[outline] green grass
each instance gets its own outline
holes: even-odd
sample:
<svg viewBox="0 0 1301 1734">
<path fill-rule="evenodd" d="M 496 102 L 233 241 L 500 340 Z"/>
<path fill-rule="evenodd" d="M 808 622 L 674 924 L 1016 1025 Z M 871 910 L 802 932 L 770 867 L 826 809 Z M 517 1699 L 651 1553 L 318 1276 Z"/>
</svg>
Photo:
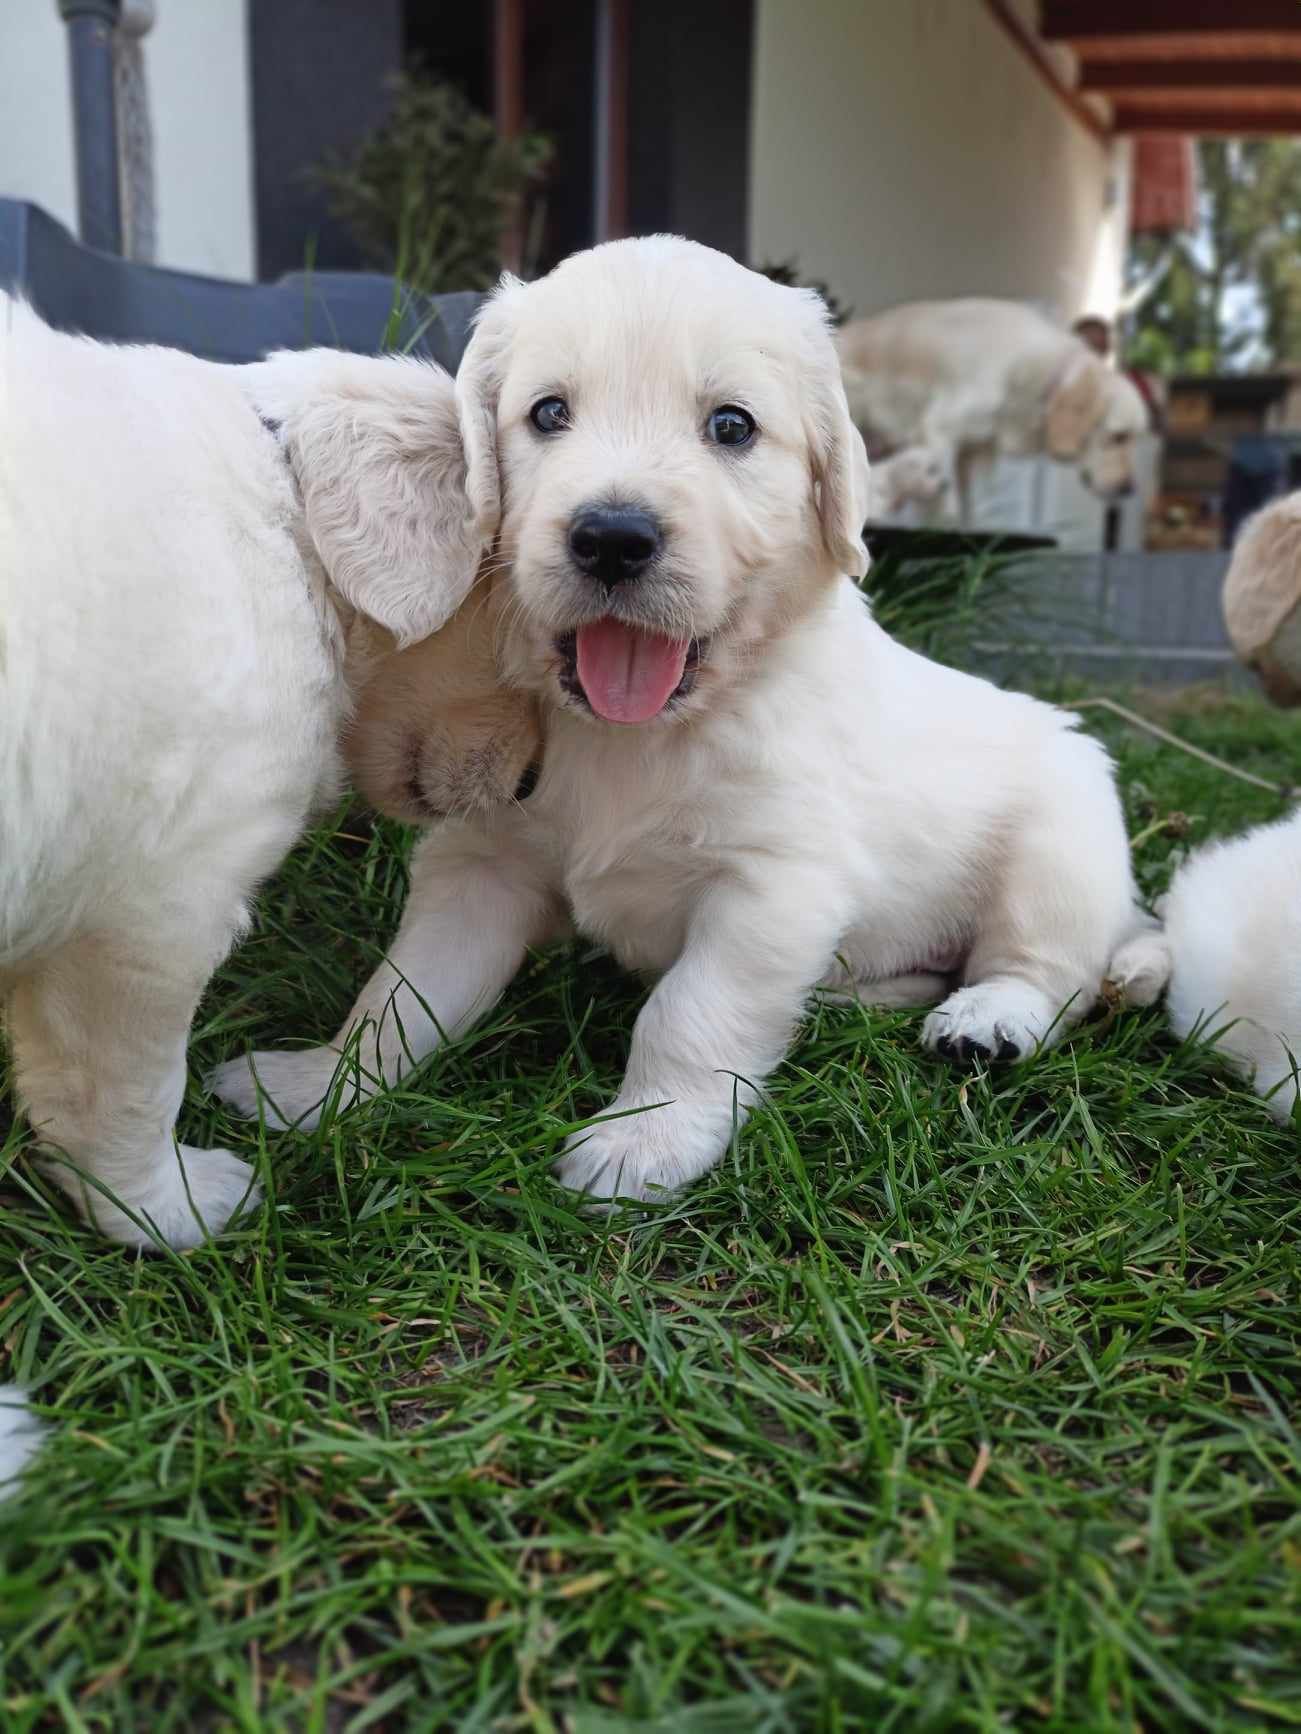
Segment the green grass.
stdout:
<svg viewBox="0 0 1301 1734">
<path fill-rule="evenodd" d="M 1197 1048 L 1175 1046 L 1155 1013 L 1097 1022 L 1032 1067 L 964 1080 L 918 1053 L 918 1016 L 815 1011 L 762 1111 L 718 1170 L 679 1202 L 635 1218 L 590 1221 L 547 1178 L 563 1132 L 613 1093 L 638 994 L 607 962 L 581 950 L 535 963 L 481 1028 L 390 1096 L 311 1135 L 256 1136 L 191 1087 L 183 1135 L 240 1147 L 260 1164 L 272 1206 L 219 1243 L 184 1256 L 135 1257 L 100 1242 L 47 1200 L 13 1125 L 0 1178 L 0 1377 L 30 1378 L 56 1429 L 23 1497 L 0 1521 L 0 1728 L 93 1730 L 463 1730 L 676 1731 L 1279 1728 L 1301 1725 L 1301 1325 L 1298 1142 Z M 404 887 L 402 837 L 347 819 L 307 840 L 263 900 L 260 927 L 214 984 L 196 1030 L 192 1075 L 246 1043 L 331 1032 L 396 922 Z M 1120 762 L 1143 888 L 1156 893 L 1186 842 L 1273 815 L 1280 802 L 1096 718 Z M 1161 720 L 1280 781 L 1301 765 L 1301 724 L 1247 700 L 1199 700 Z"/>
</svg>

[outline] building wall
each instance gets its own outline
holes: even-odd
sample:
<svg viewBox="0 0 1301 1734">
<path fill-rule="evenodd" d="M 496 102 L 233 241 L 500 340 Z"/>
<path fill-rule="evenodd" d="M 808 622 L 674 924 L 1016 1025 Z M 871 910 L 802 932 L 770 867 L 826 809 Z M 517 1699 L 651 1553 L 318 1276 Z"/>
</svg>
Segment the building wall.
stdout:
<svg viewBox="0 0 1301 1734">
<path fill-rule="evenodd" d="M 750 254 L 756 264 L 797 256 L 804 277 L 823 281 L 861 314 L 906 300 L 982 293 L 1026 300 L 1065 320 L 1087 311 L 1113 316 L 1120 294 L 1127 193 L 1126 165 L 1071 116 L 978 0 L 757 0 L 750 204 Z"/>
<path fill-rule="evenodd" d="M 155 142 L 159 263 L 218 276 L 249 278 L 253 272 L 253 202 L 246 0 L 157 0 L 157 21 L 144 42 Z M 65 32 L 53 0 L 4 0 L 0 26 L 0 194 L 36 202 L 75 232 L 76 208 L 72 125 Z"/>
</svg>

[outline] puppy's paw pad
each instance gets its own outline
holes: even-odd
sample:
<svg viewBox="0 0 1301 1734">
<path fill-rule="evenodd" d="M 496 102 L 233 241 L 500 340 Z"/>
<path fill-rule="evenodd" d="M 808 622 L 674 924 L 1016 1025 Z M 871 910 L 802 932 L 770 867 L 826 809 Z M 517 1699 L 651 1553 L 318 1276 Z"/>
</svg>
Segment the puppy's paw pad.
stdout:
<svg viewBox="0 0 1301 1734">
<path fill-rule="evenodd" d="M 215 1069 L 207 1080 L 208 1088 L 241 1116 L 257 1118 L 260 1104 L 268 1126 L 282 1130 L 291 1126 L 310 1131 L 319 1124 L 321 1110 L 332 1089 L 341 1058 L 334 1050 L 321 1048 L 294 1052 L 259 1052 L 224 1063 Z M 355 1091 L 345 1086 L 342 1102 L 355 1098 Z"/>
<path fill-rule="evenodd" d="M 992 1063 L 1007 1064 L 1028 1057 L 1043 1042 L 1053 1020 L 1043 996 L 1032 989 L 1021 990 L 976 985 L 956 991 L 923 1022 L 922 1044 L 954 1064 L 967 1067 Z"/>
</svg>

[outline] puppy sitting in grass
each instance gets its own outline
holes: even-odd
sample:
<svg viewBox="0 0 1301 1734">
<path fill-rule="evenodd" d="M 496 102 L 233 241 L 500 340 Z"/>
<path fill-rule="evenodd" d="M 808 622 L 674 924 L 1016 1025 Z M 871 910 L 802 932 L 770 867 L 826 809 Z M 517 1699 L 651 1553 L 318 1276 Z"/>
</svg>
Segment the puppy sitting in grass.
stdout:
<svg viewBox="0 0 1301 1734">
<path fill-rule="evenodd" d="M 936 1006 L 922 1028 L 924 1045 L 958 1063 L 1019 1060 L 1057 1039 L 1092 1006 L 1111 953 L 1136 925 L 1126 837 L 1107 758 L 1066 713 L 926 660 L 894 644 L 875 624 L 851 576 L 865 571 L 866 457 L 849 415 L 824 309 L 816 294 L 777 285 L 703 246 L 662 236 L 610 244 L 576 256 L 534 285 L 506 279 L 480 317 L 457 383 L 469 498 L 506 579 L 499 652 L 507 680 L 542 703 L 547 739 L 539 784 L 529 802 L 435 827 L 418 846 L 401 932 L 331 1048 L 255 1055 L 222 1068 L 216 1087 L 242 1110 L 311 1125 L 332 1088 L 340 1051 L 352 1043 L 341 1101 L 389 1084 L 491 1005 L 534 947 L 575 926 L 657 981 L 636 1024 L 625 1080 L 608 1116 L 573 1137 L 558 1167 L 562 1181 L 595 1196 L 644 1198 L 691 1181 L 715 1164 L 786 1049 L 806 998 L 819 986 L 888 1006 Z"/>
</svg>

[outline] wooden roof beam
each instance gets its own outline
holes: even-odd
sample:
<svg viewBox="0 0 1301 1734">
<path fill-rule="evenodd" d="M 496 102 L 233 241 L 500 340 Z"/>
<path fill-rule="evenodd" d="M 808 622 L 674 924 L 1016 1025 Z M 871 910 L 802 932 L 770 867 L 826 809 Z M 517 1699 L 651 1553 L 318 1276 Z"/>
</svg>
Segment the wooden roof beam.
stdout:
<svg viewBox="0 0 1301 1734">
<path fill-rule="evenodd" d="M 1301 23 L 1298 0 L 1041 0 L 1040 36 L 1050 41 L 1070 41 L 1086 48 L 1089 37 L 1120 37 L 1140 35 L 1186 35 L 1201 32 L 1247 33 L 1255 31 L 1283 32 L 1297 29 Z"/>
<path fill-rule="evenodd" d="M 1273 59 L 1249 60 L 1219 60 L 1211 59 L 1156 61 L 1143 59 L 1128 61 L 1084 61 L 1080 66 L 1079 89 L 1102 95 L 1118 92 L 1160 90 L 1212 91 L 1296 89 L 1301 83 L 1301 64 Z"/>
<path fill-rule="evenodd" d="M 1301 135 L 1301 105 L 1282 107 L 1246 106 L 1241 107 L 1198 105 L 1162 107 L 1145 106 L 1140 102 L 1120 102 L 1113 109 L 1113 130 L 1118 133 L 1131 134 L 1171 132 L 1191 136 L 1240 136 L 1255 135 L 1274 136 Z"/>
</svg>

